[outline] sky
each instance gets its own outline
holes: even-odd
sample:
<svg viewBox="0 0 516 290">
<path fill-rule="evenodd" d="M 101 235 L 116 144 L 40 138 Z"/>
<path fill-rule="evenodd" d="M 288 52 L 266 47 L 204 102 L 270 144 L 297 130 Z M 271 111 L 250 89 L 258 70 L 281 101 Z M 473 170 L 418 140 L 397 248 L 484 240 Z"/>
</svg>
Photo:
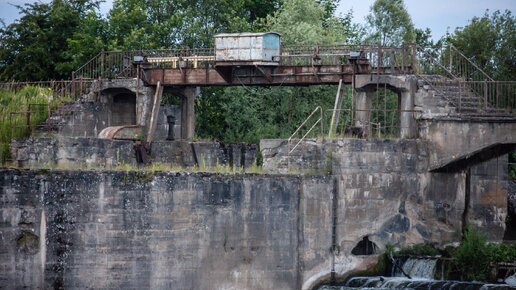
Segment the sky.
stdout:
<svg viewBox="0 0 516 290">
<path fill-rule="evenodd" d="M 498 10 L 503 11 L 509 9 L 514 16 L 516 12 L 516 0 L 404 0 L 406 8 L 411 17 L 415 27 L 423 29 L 430 28 L 432 32 L 433 39 L 436 40 L 445 35 L 447 31 L 452 32 L 458 27 L 463 27 L 468 24 L 471 19 L 476 16 L 482 16 L 487 8 L 492 12 Z M 370 13 L 370 8 L 375 0 L 341 0 L 337 12 L 340 13 L 345 13 L 353 8 L 354 22 L 359 23 L 365 23 L 365 16 Z"/>
<path fill-rule="evenodd" d="M 487 8 L 491 11 L 499 10 L 503 11 L 507 9 L 511 11 L 514 16 L 516 13 L 516 0 L 404 0 L 406 7 L 416 27 L 424 29 L 430 28 L 432 32 L 434 41 L 445 35 L 447 31 L 453 32 L 456 27 L 464 27 L 475 16 L 482 16 Z M 354 21 L 358 23 L 364 23 L 366 14 L 367 15 L 374 0 L 341 0 L 337 12 L 343 14 L 352 9 L 354 13 Z M 30 3 L 36 1 L 20 0 L 0 0 L 0 18 L 7 24 L 11 23 L 19 17 L 18 12 L 14 5 L 21 5 L 25 3 Z M 106 14 L 112 5 L 112 0 L 108 0 L 101 5 L 101 11 Z M 46 2 L 46 0 L 41 1 Z"/>
</svg>

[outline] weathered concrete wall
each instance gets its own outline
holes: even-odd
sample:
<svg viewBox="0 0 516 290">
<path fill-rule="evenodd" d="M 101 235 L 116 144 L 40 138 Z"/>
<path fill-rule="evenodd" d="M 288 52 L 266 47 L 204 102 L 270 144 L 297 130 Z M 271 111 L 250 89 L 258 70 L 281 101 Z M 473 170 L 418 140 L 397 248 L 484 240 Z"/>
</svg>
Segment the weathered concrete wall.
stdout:
<svg viewBox="0 0 516 290">
<path fill-rule="evenodd" d="M 153 176 L 131 172 L 98 173 L 94 172 L 64 172 L 0 170 L 1 201 L 0 246 L 0 287 L 11 288 L 29 287 L 36 288 L 62 287 L 67 288 L 166 289 L 296 289 L 301 281 L 298 251 L 300 235 L 299 230 L 299 193 L 302 182 L 299 177 L 246 176 L 189 174 L 157 174 Z M 315 183 L 324 181 L 326 177 L 312 177 Z M 316 257 L 320 261 L 326 257 Z"/>
<path fill-rule="evenodd" d="M 323 147 L 333 150 L 327 155 L 314 150 L 307 155 L 330 157 L 333 175 L 229 175 L 176 173 L 43 171 L 0 170 L 0 250 L 0 287 L 12 288 L 26 286 L 48 288 L 62 285 L 67 288 L 131 288 L 219 289 L 310 289 L 319 282 L 328 280 L 333 270 L 338 277 L 359 269 L 368 269 L 377 257 L 351 254 L 352 249 L 366 236 L 382 250 L 387 243 L 400 247 L 426 242 L 442 245 L 460 240 L 464 208 L 469 202 L 469 221 L 493 239 L 501 239 L 502 202 L 490 204 L 486 197 L 498 199 L 503 191 L 490 191 L 495 175 L 491 163 L 472 169 L 472 194 L 468 203 L 465 199 L 465 173 L 430 173 L 426 171 L 424 142 L 414 140 L 396 141 L 337 140 Z"/>
<path fill-rule="evenodd" d="M 427 120 L 429 121 L 420 121 L 420 130 L 419 134 L 421 139 L 428 141 L 431 145 L 429 153 L 429 164 L 430 168 L 434 168 L 463 157 L 475 152 L 496 144 L 514 144 L 516 147 L 516 122 L 492 121 L 485 121 L 441 120 L 437 121 Z"/>
<path fill-rule="evenodd" d="M 439 82 L 440 81 L 446 80 L 446 78 L 441 76 L 425 76 L 425 79 L 419 78 L 417 82 L 418 84 L 418 88 L 415 94 L 414 99 L 414 110 L 421 112 L 418 116 L 418 118 L 422 119 L 445 118 L 451 116 L 457 116 L 457 112 L 456 108 L 451 105 L 449 101 L 442 96 L 437 94 L 437 92 L 429 85 L 428 85 L 426 80 Z"/>
<path fill-rule="evenodd" d="M 338 275 L 369 266 L 376 256 L 351 256 L 350 251 L 365 234 L 381 247 L 388 242 L 401 246 L 425 240 L 441 244 L 456 241 L 456 237 L 429 231 L 428 235 L 408 238 L 421 224 L 442 227 L 445 223 L 431 216 L 420 216 L 412 212 L 416 204 L 427 210 L 434 210 L 427 205 L 439 199 L 436 195 L 418 201 L 416 197 L 406 198 L 405 193 L 387 189 L 364 195 L 357 188 L 368 182 L 368 178 L 353 181 L 340 178 L 336 182 L 333 176 L 231 175 L 159 173 L 151 175 L 142 172 L 34 171 L 0 170 L 1 256 L 0 287 L 13 288 L 19 287 L 112 288 L 137 289 L 148 288 L 202 289 L 311 289 L 317 281 L 327 279 L 333 268 Z M 337 226 L 334 264 L 331 257 L 333 218 L 336 213 Z M 365 188 L 381 186 L 379 181 Z M 334 212 L 334 200 L 338 203 Z"/>
<path fill-rule="evenodd" d="M 111 104 L 99 102 L 88 102 L 86 103 L 79 103 L 69 107 L 65 108 L 61 116 L 55 116 L 59 119 L 60 128 L 59 135 L 65 137 L 81 137 L 96 138 L 103 129 L 114 125 L 113 120 Z M 181 109 L 177 106 L 161 106 L 160 109 L 154 140 L 165 140 L 168 135 L 168 125 L 166 117 L 172 115 L 176 117 L 176 121 L 174 127 L 174 138 L 179 139 L 181 135 Z M 127 126 L 132 124 L 123 124 Z"/>
<path fill-rule="evenodd" d="M 11 147 L 11 155 L 16 166 L 22 167 L 37 166 L 52 166 L 56 165 L 73 168 L 78 168 L 81 166 L 116 166 L 122 164 L 136 165 L 136 160 L 132 141 L 111 140 L 92 138 L 60 138 L 42 137 L 40 138 L 30 137 L 26 138 L 13 140 Z"/>
<path fill-rule="evenodd" d="M 466 204 L 469 204 L 468 218 L 471 224 L 477 226 L 493 240 L 502 240 L 504 232 L 507 209 L 507 157 L 501 157 L 493 161 L 485 162 L 472 167 L 471 198 L 468 202 L 465 196 L 466 172 L 435 173 L 429 172 L 429 159 L 432 143 L 422 140 L 313 139 L 302 143 L 300 147 L 288 157 L 286 140 L 262 140 L 260 145 L 264 162 L 264 171 L 286 173 L 289 162 L 291 172 L 307 172 L 330 173 L 339 177 L 339 188 L 345 193 L 342 200 L 346 200 L 346 212 L 343 221 L 350 223 L 344 232 L 352 239 L 346 244 L 348 248 L 362 236 L 369 235 L 381 245 L 387 236 L 392 244 L 419 241 L 460 239 L 460 232 L 456 231 L 462 227 L 462 217 Z M 396 228 L 388 225 L 388 219 L 404 226 Z M 425 220 L 436 220 L 440 223 L 426 223 Z"/>
<path fill-rule="evenodd" d="M 95 138 L 41 137 L 31 137 L 14 140 L 11 145 L 11 155 L 14 162 L 18 167 L 45 166 L 59 165 L 64 167 L 79 168 L 76 166 L 107 167 L 125 164 L 136 165 L 136 158 L 133 141 L 99 139 Z M 176 166 L 189 167 L 194 165 L 212 167 L 218 165 L 228 165 L 247 168 L 253 165 L 257 150 L 255 144 L 226 144 L 215 142 L 158 141 L 154 141 L 151 147 L 151 161 Z"/>
<path fill-rule="evenodd" d="M 471 172 L 471 193 L 468 223 L 479 228 L 489 236 L 499 236 L 503 237 L 506 230 L 513 230 L 511 229 L 506 229 L 506 219 L 508 212 L 508 203 L 510 199 L 508 171 L 508 156 L 504 155 L 472 167 Z"/>
</svg>

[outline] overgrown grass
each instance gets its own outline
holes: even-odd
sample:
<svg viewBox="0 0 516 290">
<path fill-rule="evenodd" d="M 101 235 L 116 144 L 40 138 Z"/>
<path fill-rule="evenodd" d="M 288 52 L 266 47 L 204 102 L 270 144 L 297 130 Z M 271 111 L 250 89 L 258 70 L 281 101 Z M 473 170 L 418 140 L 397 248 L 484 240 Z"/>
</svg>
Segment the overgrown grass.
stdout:
<svg viewBox="0 0 516 290">
<path fill-rule="evenodd" d="M 484 281 L 488 280 L 491 269 L 493 263 L 508 262 L 512 262 L 516 261 L 516 245 L 509 244 L 487 243 L 487 239 L 486 236 L 474 229 L 468 228 L 465 233 L 463 242 L 461 244 L 453 253 L 454 262 L 456 267 L 461 271 L 463 280 L 477 280 Z"/>
<path fill-rule="evenodd" d="M 53 93 L 52 89 L 33 86 L 27 86 L 16 92 L 5 90 L 0 90 L 0 164 L 4 164 L 9 157 L 10 153 L 10 144 L 12 139 L 29 136 L 32 128 L 46 120 L 48 115 L 48 104 L 52 110 L 62 103 L 71 100 L 60 98 L 58 99 L 53 97 Z M 31 106 L 30 121 L 30 126 L 27 126 L 27 116 L 25 112 L 29 110 L 29 106 Z"/>
<path fill-rule="evenodd" d="M 157 172 L 190 172 L 194 173 L 201 172 L 209 173 L 230 174 L 251 173 L 255 173 L 259 174 L 263 173 L 262 167 L 257 165 L 256 162 L 251 166 L 247 168 L 239 167 L 235 167 L 228 165 L 222 165 L 217 163 L 215 166 L 207 166 L 205 162 L 201 162 L 199 166 L 184 167 L 163 163 L 159 163 L 155 162 L 148 165 L 122 164 L 114 166 L 106 166 L 82 164 L 52 164 L 48 163 L 40 164 L 34 164 L 29 167 L 32 169 L 59 170 L 98 170 L 125 171 L 127 172 L 132 171 L 145 172 L 143 173 L 153 174 Z"/>
<path fill-rule="evenodd" d="M 424 243 L 426 244 L 417 244 L 407 248 L 404 248 L 394 253 L 394 256 L 438 256 L 443 254 L 443 252 L 439 249 L 434 246 L 435 245 Z"/>
<path fill-rule="evenodd" d="M 497 263 L 516 261 L 516 244 L 492 243 L 488 243 L 486 235 L 470 227 L 465 232 L 463 241 L 458 247 L 448 246 L 443 249 L 431 244 L 419 244 L 396 251 L 388 244 L 385 251 L 388 256 L 440 256 L 447 259 L 451 259 L 451 264 L 446 266 L 447 279 L 457 279 L 465 281 L 487 281 L 494 282 L 495 277 L 491 276 L 493 267 Z"/>
</svg>

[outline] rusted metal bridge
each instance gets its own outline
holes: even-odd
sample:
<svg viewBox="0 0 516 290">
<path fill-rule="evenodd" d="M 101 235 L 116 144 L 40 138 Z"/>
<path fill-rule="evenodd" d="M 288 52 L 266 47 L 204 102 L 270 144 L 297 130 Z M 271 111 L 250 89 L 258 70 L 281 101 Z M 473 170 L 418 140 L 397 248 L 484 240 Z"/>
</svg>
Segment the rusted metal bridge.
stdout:
<svg viewBox="0 0 516 290">
<path fill-rule="evenodd" d="M 452 45 L 447 45 L 439 49 L 419 47 L 415 45 L 405 45 L 397 47 L 387 47 L 375 45 L 334 45 L 332 46 L 282 46 L 273 65 L 265 65 L 233 62 L 225 63 L 215 60 L 215 48 L 199 49 L 113 51 L 101 52 L 73 73 L 71 80 L 38 82 L 21 82 L 1 83 L 0 88 L 16 90 L 27 85 L 49 87 L 56 97 L 69 96 L 76 99 L 93 90 L 100 91 L 104 81 L 118 79 L 141 79 L 146 86 L 156 86 L 158 81 L 162 86 L 177 88 L 211 86 L 300 86 L 343 83 L 348 84 L 353 83 L 353 76 L 362 74 L 377 75 L 416 75 L 458 110 L 458 114 L 495 115 L 501 112 L 513 115 L 516 113 L 516 81 L 495 81 Z"/>
<path fill-rule="evenodd" d="M 341 79 L 346 83 L 351 83 L 353 74 L 369 74 L 373 73 L 388 74 L 413 74 L 416 70 L 416 47 L 412 45 L 397 47 L 385 47 L 358 45 L 344 45 L 340 46 L 309 46 L 283 47 L 277 58 L 277 63 L 273 65 L 265 65 L 236 62 L 230 63 L 215 61 L 215 49 L 176 50 L 148 50 L 125 52 L 103 52 L 75 72 L 72 79 L 93 79 L 130 78 L 139 77 L 148 85 L 156 85 L 158 81 L 165 86 L 221 86 L 240 85 L 273 86 L 285 85 L 292 86 L 300 86 L 326 84 L 338 84 Z M 134 62 L 135 56 L 139 60 Z"/>
</svg>

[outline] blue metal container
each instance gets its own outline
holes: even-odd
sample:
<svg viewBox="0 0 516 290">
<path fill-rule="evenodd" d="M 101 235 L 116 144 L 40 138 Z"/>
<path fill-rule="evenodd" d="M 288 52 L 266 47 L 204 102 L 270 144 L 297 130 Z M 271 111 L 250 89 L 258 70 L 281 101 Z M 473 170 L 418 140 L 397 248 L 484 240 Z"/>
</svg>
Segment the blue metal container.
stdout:
<svg viewBox="0 0 516 290">
<path fill-rule="evenodd" d="M 264 33 L 246 33 L 224 34 L 219 34 L 215 36 L 215 59 L 218 64 L 228 62 L 228 64 L 235 63 L 243 63 L 269 65 L 277 65 L 280 53 L 280 34 L 273 32 L 268 32 Z"/>
</svg>

